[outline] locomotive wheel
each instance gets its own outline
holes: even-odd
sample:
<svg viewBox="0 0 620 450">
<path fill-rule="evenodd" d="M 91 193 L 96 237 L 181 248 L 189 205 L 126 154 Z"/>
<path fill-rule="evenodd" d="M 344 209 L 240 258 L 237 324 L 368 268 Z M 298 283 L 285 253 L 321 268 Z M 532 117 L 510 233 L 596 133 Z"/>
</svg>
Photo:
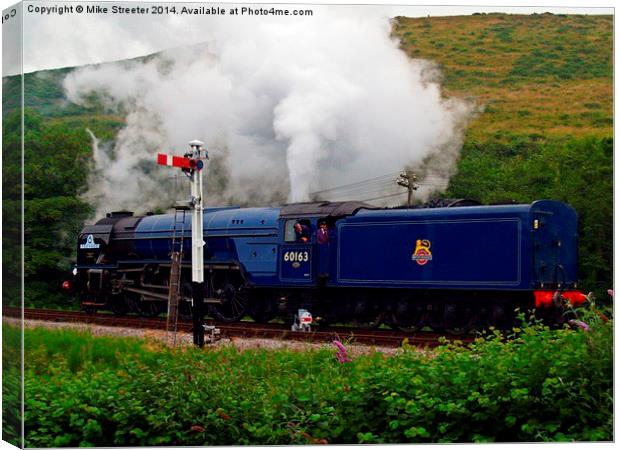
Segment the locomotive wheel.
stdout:
<svg viewBox="0 0 620 450">
<path fill-rule="evenodd" d="M 276 317 L 277 314 L 274 307 L 268 300 L 261 298 L 250 299 L 247 309 L 247 313 L 255 322 L 260 323 L 267 323 Z"/>
<path fill-rule="evenodd" d="M 246 294 L 241 287 L 237 287 L 227 282 L 221 289 L 216 290 L 216 296 L 220 299 L 221 303 L 212 306 L 212 312 L 214 317 L 218 320 L 225 322 L 234 322 L 238 321 L 246 314 L 248 303 L 247 295 Z"/>
<path fill-rule="evenodd" d="M 379 328 L 383 322 L 385 318 L 384 312 L 370 304 L 365 298 L 361 298 L 353 303 L 353 312 L 354 318 L 352 322 L 354 326 L 362 329 L 369 330 Z"/>
<path fill-rule="evenodd" d="M 146 317 L 156 317 L 160 315 L 163 311 L 163 307 L 161 303 L 156 301 L 142 301 L 140 305 L 141 314 Z"/>
<path fill-rule="evenodd" d="M 124 316 L 128 313 L 128 309 L 126 305 L 124 304 L 115 302 L 112 306 L 112 312 L 117 316 Z"/>
<path fill-rule="evenodd" d="M 247 312 L 254 322 L 259 323 L 266 323 L 277 317 L 277 306 L 269 299 L 267 295 L 262 295 L 254 293 L 249 296 Z"/>
<path fill-rule="evenodd" d="M 412 333 L 420 330 L 422 327 L 415 325 L 399 325 L 398 322 L 392 322 L 391 324 L 390 322 L 390 327 L 395 330 L 401 331 L 407 333 Z"/>
<path fill-rule="evenodd" d="M 380 327 L 384 320 L 384 313 L 379 313 L 374 317 L 368 317 L 361 319 L 355 319 L 353 322 L 356 327 L 366 330 L 372 330 L 376 329 Z"/>
<path fill-rule="evenodd" d="M 472 327 L 471 312 L 469 309 L 460 309 L 456 304 L 446 304 L 444 311 L 444 321 L 447 333 L 457 336 L 459 336 L 469 332 Z"/>
<path fill-rule="evenodd" d="M 258 323 L 267 323 L 273 319 L 274 319 L 276 315 L 271 313 L 270 311 L 266 311 L 262 310 L 264 311 L 248 311 L 248 314 L 252 319 L 253 320 Z"/>
<path fill-rule="evenodd" d="M 191 306 L 190 302 L 184 301 L 180 303 L 179 308 L 179 319 L 183 320 L 188 321 L 192 320 L 193 314 L 192 316 Z"/>
<path fill-rule="evenodd" d="M 405 332 L 410 333 L 420 330 L 424 325 L 426 312 L 419 307 L 412 305 L 405 301 L 402 301 L 397 303 L 394 311 L 392 312 L 390 326 L 391 328 Z"/>
<path fill-rule="evenodd" d="M 125 316 L 129 312 L 129 308 L 127 304 L 125 296 L 121 295 L 115 295 L 111 296 L 109 302 L 111 311 L 117 316 Z"/>
<path fill-rule="evenodd" d="M 328 315 L 319 315 L 321 316 L 317 316 L 314 320 L 313 325 L 319 328 L 319 329 L 323 329 L 330 326 L 331 324 L 336 323 L 337 319 L 335 317 Z"/>
<path fill-rule="evenodd" d="M 515 305 L 508 301 L 497 300 L 491 307 L 490 313 L 485 327 L 491 326 L 503 330 L 508 330 L 513 327 L 515 318 L 515 312 L 514 314 Z"/>
</svg>

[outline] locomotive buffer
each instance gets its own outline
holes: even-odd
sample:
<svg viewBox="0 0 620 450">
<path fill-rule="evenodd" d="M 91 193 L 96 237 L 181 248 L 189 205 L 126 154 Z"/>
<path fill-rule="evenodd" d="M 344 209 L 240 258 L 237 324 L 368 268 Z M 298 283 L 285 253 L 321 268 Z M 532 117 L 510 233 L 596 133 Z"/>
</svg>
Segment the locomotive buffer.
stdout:
<svg viewBox="0 0 620 450">
<path fill-rule="evenodd" d="M 192 301 L 193 335 L 194 344 L 200 347 L 204 346 L 204 325 L 203 321 L 204 313 L 204 267 L 203 208 L 203 179 L 202 170 L 204 166 L 204 160 L 208 158 L 207 150 L 203 148 L 204 142 L 194 140 L 189 143 L 191 149 L 183 157 L 179 157 L 160 153 L 157 157 L 157 164 L 178 167 L 186 174 L 190 181 L 190 197 L 185 207 L 192 210 L 192 241 L 191 245 L 192 253 Z M 185 208 L 177 206 L 175 214 L 172 247 L 170 289 L 168 311 L 168 332 L 173 334 L 173 342 L 176 342 L 176 326 L 178 318 L 178 303 L 180 292 L 181 270 L 185 216 L 179 212 Z M 176 239 L 179 215 L 182 215 L 181 236 L 179 240 Z M 179 242 L 179 249 L 174 247 Z"/>
</svg>

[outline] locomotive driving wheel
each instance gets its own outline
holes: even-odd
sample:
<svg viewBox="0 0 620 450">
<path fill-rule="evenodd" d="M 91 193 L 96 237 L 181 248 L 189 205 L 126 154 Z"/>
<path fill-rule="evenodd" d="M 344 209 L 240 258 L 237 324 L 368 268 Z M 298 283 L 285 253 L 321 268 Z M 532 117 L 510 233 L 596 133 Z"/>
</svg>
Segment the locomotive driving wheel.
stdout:
<svg viewBox="0 0 620 450">
<path fill-rule="evenodd" d="M 248 315 L 257 323 L 267 323 L 276 317 L 277 313 L 276 305 L 270 299 L 263 295 L 251 295 L 249 299 L 247 310 Z"/>
<path fill-rule="evenodd" d="M 376 308 L 364 299 L 359 299 L 354 305 L 354 315 L 353 324 L 357 327 L 364 330 L 371 330 L 379 328 L 385 319 L 385 314 L 381 309 Z"/>
<path fill-rule="evenodd" d="M 472 327 L 472 313 L 470 309 L 462 307 L 453 303 L 449 303 L 444 306 L 444 321 L 445 331 L 450 334 L 457 336 L 468 333 Z"/>
<path fill-rule="evenodd" d="M 405 300 L 397 302 L 391 314 L 391 319 L 390 328 L 409 333 L 412 333 L 420 330 L 424 326 L 428 319 L 427 318 L 428 313 L 426 310 L 425 305 L 415 305 L 408 301 Z"/>
<path fill-rule="evenodd" d="M 379 328 L 383 323 L 385 318 L 383 313 L 379 313 L 373 317 L 368 317 L 358 318 L 353 321 L 353 324 L 357 327 L 363 330 L 374 330 Z"/>
<path fill-rule="evenodd" d="M 215 295 L 221 303 L 212 305 L 212 315 L 218 320 L 225 322 L 234 322 L 239 320 L 246 314 L 248 303 L 247 293 L 241 283 L 235 283 L 227 279 L 220 284 L 215 286 Z"/>
<path fill-rule="evenodd" d="M 109 308 L 115 316 L 125 316 L 129 312 L 129 308 L 127 303 L 127 299 L 124 295 L 120 294 L 121 295 L 110 295 L 108 302 Z"/>
<path fill-rule="evenodd" d="M 157 301 L 145 301 L 143 298 L 140 304 L 140 312 L 142 316 L 149 317 L 156 317 L 163 313 L 166 305 L 161 302 Z"/>
</svg>

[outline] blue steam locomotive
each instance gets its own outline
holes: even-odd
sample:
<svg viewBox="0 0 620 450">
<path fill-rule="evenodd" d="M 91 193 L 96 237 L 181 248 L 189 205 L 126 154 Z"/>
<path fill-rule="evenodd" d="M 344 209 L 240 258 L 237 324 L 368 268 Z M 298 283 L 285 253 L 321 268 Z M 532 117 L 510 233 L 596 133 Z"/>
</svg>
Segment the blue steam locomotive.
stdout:
<svg viewBox="0 0 620 450">
<path fill-rule="evenodd" d="M 440 329 L 459 329 L 481 325 L 511 326 L 515 308 L 536 309 L 549 316 L 562 313 L 557 292 L 566 293 L 577 304 L 580 300 L 573 290 L 577 288 L 577 216 L 573 208 L 558 201 L 542 200 L 531 204 L 482 206 L 469 201 L 444 202 L 439 208 L 379 208 L 359 202 L 319 202 L 290 204 L 280 207 L 241 208 L 237 207 L 212 208 L 204 210 L 204 234 L 205 300 L 213 317 L 230 323 L 248 315 L 261 323 L 279 316 L 290 319 L 300 308 L 308 310 L 322 323 L 346 322 L 371 327 L 383 323 L 402 328 L 428 326 Z M 137 216 L 125 211 L 110 213 L 95 224 L 86 226 L 79 235 L 74 283 L 85 310 L 111 309 L 119 315 L 130 311 L 155 316 L 166 310 L 174 233 L 183 235 L 184 258 L 181 267 L 181 300 L 187 314 L 191 300 L 191 217 L 179 211 L 172 214 Z"/>
</svg>

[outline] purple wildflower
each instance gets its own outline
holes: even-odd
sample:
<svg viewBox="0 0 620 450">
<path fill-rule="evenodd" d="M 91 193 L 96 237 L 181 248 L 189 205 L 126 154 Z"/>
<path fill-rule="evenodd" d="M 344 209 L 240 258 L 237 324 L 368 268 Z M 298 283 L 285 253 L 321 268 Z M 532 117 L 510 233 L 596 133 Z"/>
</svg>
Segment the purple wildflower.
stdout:
<svg viewBox="0 0 620 450">
<path fill-rule="evenodd" d="M 569 320 L 569 324 L 573 326 L 576 326 L 584 330 L 585 331 L 590 331 L 590 327 L 585 323 L 579 320 Z"/>
<path fill-rule="evenodd" d="M 336 355 L 337 360 L 342 364 L 346 363 L 347 362 L 351 362 L 351 360 L 348 355 L 346 347 L 339 341 L 334 339 L 333 343 L 336 348 L 337 348 Z"/>
</svg>

